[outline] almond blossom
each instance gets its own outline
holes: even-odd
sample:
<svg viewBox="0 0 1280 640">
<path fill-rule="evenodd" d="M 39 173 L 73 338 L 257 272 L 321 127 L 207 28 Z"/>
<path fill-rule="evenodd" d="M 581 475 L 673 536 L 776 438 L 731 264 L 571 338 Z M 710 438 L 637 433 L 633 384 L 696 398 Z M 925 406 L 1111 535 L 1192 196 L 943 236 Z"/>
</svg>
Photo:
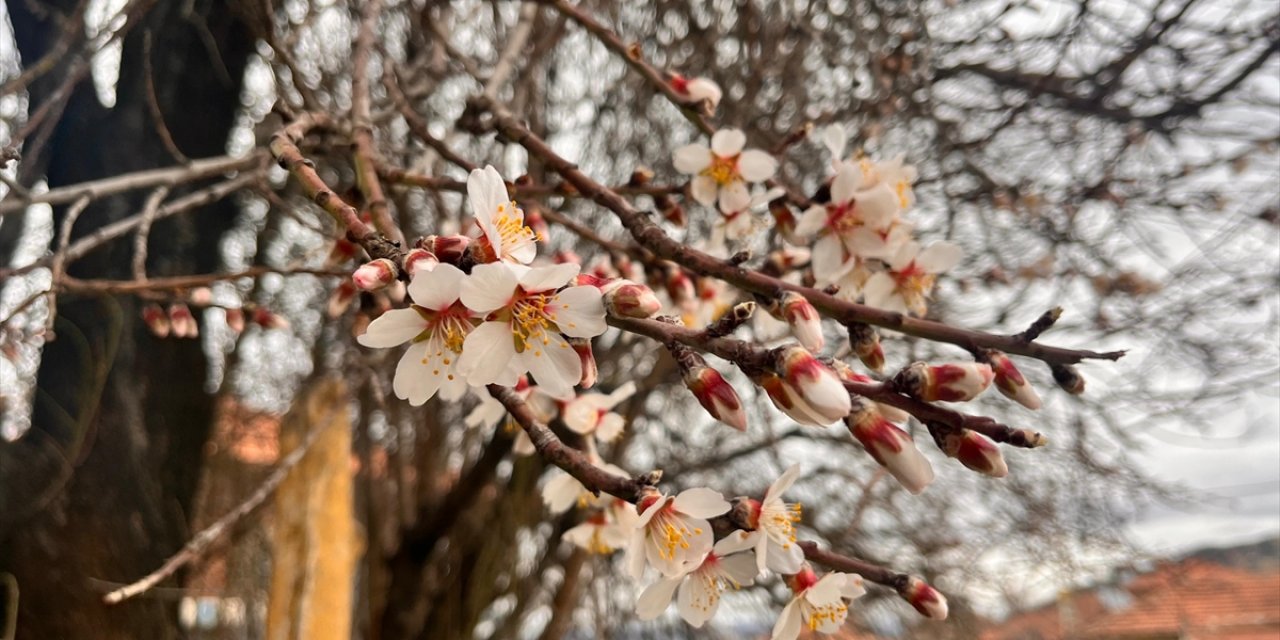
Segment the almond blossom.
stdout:
<svg viewBox="0 0 1280 640">
<path fill-rule="evenodd" d="M 458 367 L 465 344 L 474 327 L 473 312 L 458 300 L 465 275 L 453 265 L 439 264 L 431 271 L 419 272 L 408 286 L 408 293 L 413 302 L 409 308 L 389 310 L 370 323 L 365 333 L 357 339 L 361 345 L 374 348 L 389 348 L 408 342 L 410 346 L 400 360 L 393 379 L 393 389 L 397 397 L 408 400 L 412 406 L 420 406 L 438 392 L 447 399 L 459 399 L 467 387 Z"/>
<path fill-rule="evenodd" d="M 721 129 L 712 136 L 710 147 L 697 143 L 688 144 L 676 149 L 673 154 L 673 162 L 677 171 L 694 176 L 691 185 L 691 196 L 704 206 L 713 207 L 718 204 L 722 212 L 742 211 L 750 206 L 751 198 L 747 184 L 764 182 L 772 177 L 777 169 L 777 161 L 766 152 L 754 149 L 744 150 L 746 135 L 739 129 Z"/>
<path fill-rule="evenodd" d="M 543 488 L 541 494 L 544 503 L 553 514 L 561 514 L 576 505 L 581 508 L 605 506 L 612 498 L 604 494 L 598 495 L 590 491 L 577 479 L 568 473 L 558 470 L 554 470 Z M 588 451 L 588 458 L 595 466 L 612 475 L 625 478 L 631 477 L 626 471 L 612 464 L 603 462 L 593 448 Z"/>
<path fill-rule="evenodd" d="M 636 580 L 642 576 L 646 561 L 666 577 L 677 577 L 687 573 L 689 564 L 701 560 L 713 546 L 713 532 L 707 519 L 723 514 L 729 510 L 730 504 L 716 491 L 704 488 L 691 488 L 671 497 L 652 489 L 640 498 L 636 506 L 640 515 L 628 545 L 628 573 Z"/>
<path fill-rule="evenodd" d="M 927 311 L 926 300 L 932 292 L 937 275 L 950 269 L 960 262 L 962 255 L 960 247 L 948 242 L 937 242 L 922 251 L 918 242 L 912 241 L 903 244 L 888 262 L 889 270 L 872 275 L 863 287 L 863 294 L 867 305 L 901 313 L 911 312 L 922 317 Z"/>
<path fill-rule="evenodd" d="M 478 262 L 506 262 L 522 264 L 529 264 L 536 255 L 536 235 L 532 229 L 525 225 L 524 212 L 510 198 L 504 181 L 498 171 L 491 166 L 474 170 L 468 175 L 467 188 L 471 207 L 482 234 L 473 248 Z"/>
<path fill-rule="evenodd" d="M 747 499 L 744 503 L 747 510 L 747 523 L 756 529 L 751 535 L 759 571 L 763 572 L 766 568 L 777 573 L 785 575 L 794 574 L 800 571 L 804 558 L 803 550 L 796 544 L 795 524 L 801 521 L 802 509 L 800 503 L 786 503 L 781 497 L 794 483 L 800 473 L 800 466 L 794 463 L 768 488 L 762 501 Z"/>
<path fill-rule="evenodd" d="M 600 290 L 592 286 L 574 286 L 557 291 L 577 275 L 580 265 L 570 263 L 534 268 L 502 263 L 476 265 L 461 287 L 461 300 L 468 308 L 485 315 L 486 321 L 471 332 L 463 346 L 460 370 L 472 385 L 499 384 L 512 387 L 520 375 L 531 372 L 539 386 L 554 397 L 569 397 L 582 375 L 581 359 L 564 337 L 589 338 L 602 334 L 607 328 Z"/>
<path fill-rule="evenodd" d="M 819 286 L 834 282 L 855 266 L 852 258 L 861 257 L 853 243 L 856 231 L 874 237 L 888 229 L 899 212 L 899 199 L 892 189 L 883 182 L 877 182 L 869 187 L 863 184 L 864 173 L 858 166 L 842 161 L 831 185 L 828 204 L 811 206 L 798 221 L 794 234 L 801 237 L 817 237 L 812 254 L 812 267 Z M 863 237 L 860 242 L 868 243 Z"/>
<path fill-rule="evenodd" d="M 619 436 L 625 426 L 625 418 L 611 410 L 634 394 L 636 390 L 634 382 L 629 381 L 610 394 L 592 393 L 582 394 L 567 402 L 561 410 L 561 418 L 570 430 L 583 435 L 594 435 L 600 442 L 610 442 Z"/>
<path fill-rule="evenodd" d="M 632 505 L 616 498 L 612 498 L 609 507 L 593 512 L 584 522 L 564 532 L 563 538 L 592 554 L 605 555 L 625 546 L 634 527 L 634 522 L 638 517 Z"/>
<path fill-rule="evenodd" d="M 698 564 L 684 575 L 663 578 L 646 588 L 637 599 L 636 612 L 641 620 L 653 620 L 664 612 L 679 587 L 677 608 L 682 618 L 695 628 L 700 628 L 715 615 L 723 590 L 732 587 L 736 589 L 753 584 L 758 572 L 754 555 L 750 551 L 752 540 L 744 531 L 736 531 L 717 542 Z"/>
<path fill-rule="evenodd" d="M 836 572 L 828 573 L 820 579 L 806 563 L 800 572 L 787 579 L 794 593 L 792 600 L 783 609 L 772 633 L 771 640 L 795 640 L 803 628 L 825 634 L 833 634 L 843 626 L 848 614 L 848 602 L 866 593 L 860 576 Z"/>
</svg>

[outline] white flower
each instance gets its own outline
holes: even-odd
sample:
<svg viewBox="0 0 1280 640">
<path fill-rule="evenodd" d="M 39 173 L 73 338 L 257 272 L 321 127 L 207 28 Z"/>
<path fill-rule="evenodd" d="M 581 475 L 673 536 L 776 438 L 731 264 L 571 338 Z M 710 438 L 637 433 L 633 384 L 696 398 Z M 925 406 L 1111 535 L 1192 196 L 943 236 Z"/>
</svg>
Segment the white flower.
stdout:
<svg viewBox="0 0 1280 640">
<path fill-rule="evenodd" d="M 574 432 L 584 435 L 594 434 L 597 439 L 603 442 L 610 442 L 620 435 L 625 425 L 625 418 L 611 410 L 619 404 L 634 395 L 636 388 L 634 382 L 629 381 L 610 394 L 592 393 L 582 394 L 567 402 L 561 411 L 561 417 L 567 427 Z"/>
<path fill-rule="evenodd" d="M 573 544 L 593 554 L 608 554 L 625 546 L 634 527 L 634 522 L 638 517 L 632 505 L 613 497 L 609 507 L 595 512 L 583 522 L 565 532 L 563 537 Z"/>
<path fill-rule="evenodd" d="M 407 289 L 414 303 L 408 308 L 387 311 L 372 322 L 365 333 L 357 339 L 365 347 L 386 348 L 409 342 L 410 346 L 398 363 L 393 382 L 393 390 L 399 398 L 408 400 L 414 406 L 422 405 L 439 390 L 446 399 L 457 400 L 467 388 L 458 369 L 465 342 L 473 328 L 473 313 L 459 302 L 460 290 L 465 275 L 453 265 L 442 264 L 430 271 L 418 272 Z"/>
<path fill-rule="evenodd" d="M 771 640 L 795 640 L 803 627 L 825 634 L 835 634 L 844 623 L 848 614 L 847 600 L 856 599 L 865 593 L 861 578 L 855 575 L 834 572 L 829 573 L 819 580 L 811 569 L 806 566 L 790 580 L 794 595 L 792 599 L 784 608 L 772 632 Z"/>
<path fill-rule="evenodd" d="M 750 196 L 746 206 L 736 210 L 728 211 L 722 210 L 720 218 L 712 225 L 712 237 L 708 245 L 717 249 L 723 246 L 725 240 L 737 241 L 748 237 L 765 226 L 763 221 L 754 214 L 770 202 L 786 194 L 783 188 L 774 188 L 766 191 L 757 191 Z"/>
<path fill-rule="evenodd" d="M 471 171 L 467 182 L 468 194 L 473 213 L 483 233 L 476 248 L 481 263 L 497 261 L 524 264 L 530 263 L 536 255 L 536 235 L 524 222 L 524 212 L 510 199 L 504 182 L 498 171 L 491 166 Z"/>
<path fill-rule="evenodd" d="M 812 255 L 812 267 L 819 286 L 834 282 L 858 264 L 854 258 L 874 257 L 859 252 L 859 248 L 873 248 L 875 239 L 888 230 L 899 213 L 899 200 L 891 188 L 883 182 L 864 184 L 864 173 L 858 166 L 843 161 L 840 165 L 830 187 L 830 201 L 824 205 L 815 205 L 806 210 L 797 223 L 795 234 L 804 238 L 817 236 Z"/>
<path fill-rule="evenodd" d="M 544 503 L 553 514 L 563 513 L 575 505 L 581 508 L 604 506 L 611 498 L 604 494 L 598 496 L 586 489 L 584 485 L 570 474 L 556 469 L 542 489 L 542 498 Z M 612 464 L 604 463 L 594 451 L 588 451 L 588 457 L 594 465 L 612 475 L 625 478 L 631 477 L 626 471 Z"/>
<path fill-rule="evenodd" d="M 872 275 L 867 281 L 863 289 L 866 305 L 903 313 L 910 311 L 922 317 L 927 311 L 926 299 L 933 289 L 937 274 L 944 272 L 958 264 L 962 258 L 962 250 L 950 242 L 937 242 L 922 251 L 918 242 L 913 241 L 903 244 L 888 262 L 889 270 Z"/>
<path fill-rule="evenodd" d="M 592 286 L 575 286 L 556 292 L 577 275 L 580 266 L 571 263 L 535 268 L 499 263 L 476 265 L 461 287 L 461 300 L 469 308 L 487 317 L 486 321 L 470 333 L 464 346 L 460 369 L 472 385 L 497 384 L 512 386 L 521 374 L 532 373 L 540 387 L 553 397 L 569 397 L 582 375 L 581 359 L 564 337 L 591 338 L 606 331 L 605 314 L 599 289 Z"/>
<path fill-rule="evenodd" d="M 636 503 L 640 515 L 628 546 L 628 573 L 636 580 L 642 576 L 646 560 L 667 577 L 677 577 L 687 572 L 689 563 L 702 559 L 713 546 L 713 534 L 707 519 L 727 512 L 730 506 L 720 493 L 705 488 L 694 488 L 681 492 L 678 496 L 670 497 L 652 489 Z"/>
<path fill-rule="evenodd" d="M 795 464 L 788 468 L 768 489 L 762 501 L 751 501 L 750 507 L 749 522 L 755 529 L 751 536 L 760 573 L 767 569 L 782 575 L 794 574 L 800 571 L 804 558 L 803 550 L 796 544 L 795 524 L 801 520 L 802 508 L 800 504 L 783 502 L 782 496 L 794 483 L 800 472 L 799 464 Z"/>
<path fill-rule="evenodd" d="M 705 206 L 715 206 L 718 201 L 721 212 L 734 212 L 748 208 L 751 199 L 747 184 L 763 182 L 771 178 L 777 170 L 777 161 L 767 153 L 753 149 L 743 150 L 746 140 L 745 133 L 736 129 L 722 129 L 713 135 L 710 148 L 701 144 L 695 143 L 679 147 L 673 154 L 673 162 L 677 171 L 695 176 L 691 184 L 691 192 L 694 199 Z"/>
<path fill-rule="evenodd" d="M 755 559 L 750 551 L 751 539 L 742 531 L 737 531 L 717 542 L 694 569 L 685 575 L 664 578 L 646 588 L 638 598 L 636 609 L 639 618 L 643 620 L 654 620 L 668 607 L 675 592 L 679 586 L 678 610 L 682 618 L 695 628 L 700 628 L 714 616 L 719 604 L 721 593 L 730 586 L 736 589 L 753 584 L 757 572 Z"/>
</svg>

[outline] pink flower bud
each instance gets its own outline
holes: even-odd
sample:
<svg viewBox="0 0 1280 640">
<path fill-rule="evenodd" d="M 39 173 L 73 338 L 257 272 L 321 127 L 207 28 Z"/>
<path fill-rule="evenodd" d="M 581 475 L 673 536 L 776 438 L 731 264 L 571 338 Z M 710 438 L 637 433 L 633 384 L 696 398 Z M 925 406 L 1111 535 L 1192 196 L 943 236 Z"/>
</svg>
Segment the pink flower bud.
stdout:
<svg viewBox="0 0 1280 640">
<path fill-rule="evenodd" d="M 995 376 L 994 381 L 997 388 L 1002 394 L 1030 409 L 1035 410 L 1041 408 L 1041 401 L 1037 393 L 1010 358 L 1002 352 L 992 350 L 987 352 L 986 356 Z"/>
<path fill-rule="evenodd" d="M 697 292 L 694 282 L 680 267 L 672 265 L 666 278 L 665 286 L 671 299 L 676 305 L 681 306 L 696 302 Z"/>
<path fill-rule="evenodd" d="M 585 389 L 593 387 L 597 381 L 598 373 L 598 368 L 593 353 L 591 340 L 584 338 L 570 338 L 569 342 L 581 361 L 582 375 L 579 382 L 580 386 Z"/>
<path fill-rule="evenodd" d="M 353 273 L 352 280 L 359 289 L 366 291 L 373 291 L 383 288 L 395 280 L 397 275 L 397 268 L 391 260 L 384 258 L 380 258 L 364 264 Z"/>
<path fill-rule="evenodd" d="M 943 436 L 943 449 L 946 454 L 960 461 L 965 467 L 991 477 L 1000 478 L 1007 476 L 1008 467 L 997 444 L 972 430 L 965 429 L 958 432 L 951 432 Z"/>
<path fill-rule="evenodd" d="M 350 306 L 359 290 L 353 281 L 343 279 L 331 294 L 327 304 L 326 311 L 329 318 L 336 318 L 342 315 Z"/>
<path fill-rule="evenodd" d="M 798 237 L 795 233 L 797 221 L 794 213 L 783 199 L 779 199 L 770 202 L 768 208 L 775 221 L 775 227 L 783 238 L 793 245 L 805 245 L 806 239 Z"/>
<path fill-rule="evenodd" d="M 917 361 L 898 374 L 894 381 L 908 394 L 926 402 L 939 401 L 959 402 L 971 400 L 983 392 L 991 383 L 994 377 L 994 373 L 989 365 L 980 363 L 962 363 L 939 365 L 929 365 Z"/>
<path fill-rule="evenodd" d="M 408 252 L 403 260 L 406 272 L 411 277 L 421 272 L 427 272 L 432 270 L 440 261 L 433 253 L 420 247 L 415 247 Z"/>
<path fill-rule="evenodd" d="M 603 302 L 608 313 L 617 316 L 635 318 L 649 318 L 661 310 L 661 303 L 654 292 L 647 286 L 623 279 L 615 279 L 605 283 L 601 288 L 603 295 Z"/>
<path fill-rule="evenodd" d="M 687 78 L 680 74 L 672 74 L 671 84 L 676 93 L 689 100 L 695 102 L 705 101 L 710 105 L 712 112 L 717 107 L 722 97 L 722 90 L 716 83 L 706 78 L 699 77 Z"/>
<path fill-rule="evenodd" d="M 435 255 L 439 261 L 457 265 L 471 242 L 471 238 L 461 235 L 442 236 L 432 235 L 419 240 L 419 246 Z"/>
<path fill-rule="evenodd" d="M 877 404 L 860 398 L 851 414 L 844 420 L 851 433 L 875 460 L 912 494 L 918 494 L 924 491 L 934 478 L 932 466 L 915 445 L 913 438 L 909 434 L 888 421 L 880 412 Z"/>
<path fill-rule="evenodd" d="M 142 319 L 150 332 L 157 337 L 164 338 L 170 335 L 171 329 L 171 324 L 168 315 L 159 305 L 152 303 L 143 307 L 141 314 Z"/>
<path fill-rule="evenodd" d="M 187 305 L 181 303 L 177 303 L 170 306 L 168 310 L 169 320 L 171 327 L 171 336 L 178 338 L 193 338 L 199 336 L 198 325 Z"/>
<path fill-rule="evenodd" d="M 783 379 L 813 411 L 823 425 L 831 424 L 847 416 L 852 408 L 849 394 L 834 371 L 816 359 L 809 351 L 797 345 L 779 348 L 775 356 L 775 367 Z"/>
<path fill-rule="evenodd" d="M 339 238 L 334 244 L 326 261 L 326 266 L 334 266 L 341 265 L 346 263 L 356 256 L 359 249 L 358 245 L 345 238 Z"/>
<path fill-rule="evenodd" d="M 229 308 L 225 310 L 225 321 L 229 329 L 238 334 L 243 332 L 245 325 L 245 317 L 242 308 Z"/>
<path fill-rule="evenodd" d="M 944 620 L 948 617 L 948 605 L 945 597 L 935 589 L 916 576 L 911 576 L 899 592 L 900 596 L 913 606 L 919 613 L 931 619 Z"/>
<path fill-rule="evenodd" d="M 864 323 L 852 323 L 847 326 L 852 349 L 862 363 L 871 370 L 879 372 L 884 368 L 885 358 L 878 333 L 874 327 Z"/>
<path fill-rule="evenodd" d="M 822 331 L 821 319 L 817 311 L 802 294 L 792 291 L 788 291 L 777 298 L 769 306 L 769 313 L 778 319 L 787 322 L 791 329 L 792 333 L 804 348 L 813 352 L 820 351 L 824 345 L 825 341 Z"/>
<path fill-rule="evenodd" d="M 534 206 L 529 206 L 525 208 L 524 224 L 534 232 L 536 241 L 540 243 L 544 243 L 548 241 L 550 237 L 550 230 L 544 216 L 538 207 Z"/>
<path fill-rule="evenodd" d="M 819 581 L 818 577 L 810 565 L 807 562 L 802 564 L 800 571 L 794 575 L 786 576 L 784 580 L 794 593 L 800 593 L 812 587 Z"/>
<path fill-rule="evenodd" d="M 1056 383 L 1064 390 L 1073 395 L 1082 395 L 1085 389 L 1085 380 L 1074 367 L 1066 365 L 1054 365 L 1050 368 Z"/>
<path fill-rule="evenodd" d="M 253 322 L 266 329 L 281 329 L 289 327 L 289 323 L 285 318 L 262 307 L 258 307 L 253 312 Z"/>
<path fill-rule="evenodd" d="M 197 287 L 190 292 L 188 299 L 191 304 L 200 307 L 208 307 L 212 302 L 212 291 L 207 287 Z"/>
<path fill-rule="evenodd" d="M 745 431 L 747 427 L 747 416 L 739 397 L 733 388 L 716 369 L 704 365 L 697 365 L 683 371 L 683 380 L 703 408 L 717 420 L 740 431 Z"/>
</svg>

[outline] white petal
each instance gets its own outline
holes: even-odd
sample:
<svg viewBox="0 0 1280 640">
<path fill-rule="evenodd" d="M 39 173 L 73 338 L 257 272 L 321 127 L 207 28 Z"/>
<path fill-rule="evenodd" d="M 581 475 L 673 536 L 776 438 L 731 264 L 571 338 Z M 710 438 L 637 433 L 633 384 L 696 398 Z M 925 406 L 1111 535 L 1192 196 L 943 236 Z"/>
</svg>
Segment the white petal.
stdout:
<svg viewBox="0 0 1280 640">
<path fill-rule="evenodd" d="M 461 270 L 450 264 L 441 263 L 428 272 L 416 272 L 408 288 L 408 292 L 415 304 L 432 310 L 439 311 L 445 309 L 458 300 L 462 283 L 466 276 Z"/>
<path fill-rule="evenodd" d="M 805 598 L 811 603 L 818 606 L 833 604 L 839 600 L 844 583 L 844 575 L 839 573 L 828 573 L 805 592 Z"/>
<path fill-rule="evenodd" d="M 650 585 L 640 594 L 636 606 L 636 614 L 642 620 L 653 620 L 660 616 L 668 607 L 677 587 L 682 582 L 682 578 L 664 578 Z"/>
<path fill-rule="evenodd" d="M 518 241 L 512 245 L 503 245 L 503 252 L 520 263 L 526 265 L 533 261 L 537 253 L 536 237 L 529 237 Z"/>
<path fill-rule="evenodd" d="M 561 412 L 562 421 L 571 431 L 585 435 L 592 433 L 596 428 L 599 422 L 599 413 L 597 407 L 592 403 L 580 398 L 569 402 Z"/>
<path fill-rule="evenodd" d="M 470 274 L 462 283 L 460 289 L 460 299 L 466 307 L 477 313 L 487 313 L 505 306 L 509 303 L 518 283 L 517 273 L 507 263 L 489 263 L 474 266 Z"/>
<path fill-rule="evenodd" d="M 747 586 L 753 584 L 758 573 L 754 553 L 740 553 L 732 555 L 720 557 L 721 568 L 740 586 Z"/>
<path fill-rule="evenodd" d="M 536 451 L 536 447 L 525 431 L 519 430 L 516 435 L 512 450 L 516 454 L 522 456 L 528 456 L 533 455 Z"/>
<path fill-rule="evenodd" d="M 557 514 L 565 512 L 577 502 L 578 497 L 584 490 L 583 485 L 575 478 L 567 473 L 560 472 L 556 474 L 547 482 L 542 491 L 542 498 L 544 503 L 553 514 Z"/>
<path fill-rule="evenodd" d="M 619 414 L 610 412 L 602 417 L 596 429 L 595 435 L 601 442 L 611 442 L 620 436 L 625 426 L 625 419 Z"/>
<path fill-rule="evenodd" d="M 707 146 L 695 143 L 685 145 L 678 148 L 673 152 L 673 163 L 677 171 L 686 174 L 696 174 L 707 168 L 711 163 L 711 151 Z"/>
<path fill-rule="evenodd" d="M 718 557 L 723 558 L 752 548 L 756 545 L 756 541 L 760 534 L 759 532 L 750 532 L 742 530 L 736 530 L 715 543 L 713 550 Z"/>
<path fill-rule="evenodd" d="M 848 271 L 844 257 L 844 246 L 838 237 L 832 234 L 825 234 L 818 239 L 813 248 L 811 255 L 811 264 L 816 281 L 824 285 L 832 282 Z"/>
<path fill-rule="evenodd" d="M 920 253 L 916 260 L 918 266 L 930 273 L 942 273 L 959 264 L 963 257 L 963 251 L 958 245 L 945 241 L 934 243 Z"/>
<path fill-rule="evenodd" d="M 370 323 L 365 333 L 357 338 L 358 342 L 363 346 L 375 348 L 386 348 L 395 346 L 413 339 L 426 329 L 426 322 L 420 313 L 411 308 L 390 310 L 384 313 Z"/>
<path fill-rule="evenodd" d="M 765 495 L 766 502 L 771 499 L 780 500 L 783 493 L 790 489 L 799 475 L 801 466 L 797 463 L 792 465 L 782 473 L 776 481 L 770 486 Z"/>
<path fill-rule="evenodd" d="M 802 624 L 798 601 L 794 598 L 783 609 L 772 631 L 771 640 L 796 640 L 800 633 Z"/>
<path fill-rule="evenodd" d="M 547 336 L 548 341 L 545 345 L 540 341 L 532 340 L 519 355 L 523 366 L 532 374 L 539 386 L 545 388 L 547 392 L 553 395 L 571 393 L 574 386 L 580 381 L 582 373 L 581 361 L 577 354 L 562 337 L 557 334 Z"/>
<path fill-rule="evenodd" d="M 682 492 L 675 497 L 674 507 L 679 512 L 692 517 L 704 519 L 721 515 L 729 510 L 730 505 L 719 492 L 706 488 L 691 488 Z"/>
<path fill-rule="evenodd" d="M 861 180 L 861 172 L 857 167 L 849 163 L 841 163 L 832 183 L 830 191 L 831 200 L 832 204 L 845 204 L 854 198 L 855 191 Z"/>
<path fill-rule="evenodd" d="M 640 514 L 636 524 L 637 527 L 645 527 L 650 521 L 661 509 L 667 505 L 671 498 L 663 496 L 653 503 Z"/>
<path fill-rule="evenodd" d="M 459 371 L 471 385 L 478 386 L 497 383 L 516 355 L 511 328 L 504 322 L 485 322 L 470 333 L 464 342 L 462 355 L 459 360 Z"/>
<path fill-rule="evenodd" d="M 719 192 L 719 207 L 722 212 L 731 213 L 743 211 L 749 207 L 751 199 L 750 193 L 745 183 L 740 180 L 736 180 L 722 187 Z"/>
<path fill-rule="evenodd" d="M 856 228 L 844 237 L 845 243 L 850 253 L 865 259 L 883 259 L 887 260 L 898 247 L 889 245 L 883 237 L 873 229 L 864 226 Z"/>
<path fill-rule="evenodd" d="M 805 210 L 797 222 L 794 232 L 797 236 L 808 238 L 821 230 L 826 226 L 827 218 L 827 211 L 825 207 L 820 205 L 815 205 Z"/>
<path fill-rule="evenodd" d="M 631 532 L 626 552 L 626 572 L 634 580 L 639 580 L 642 576 L 644 571 L 646 554 L 645 542 L 646 538 L 644 528 L 639 526 Z M 669 595 L 667 601 L 671 600 Z"/>
<path fill-rule="evenodd" d="M 769 548 L 766 566 L 769 570 L 781 575 L 791 575 L 799 572 L 804 560 L 803 550 L 796 544 L 784 546 L 769 539 Z"/>
<path fill-rule="evenodd" d="M 863 293 L 866 304 L 875 307 L 884 308 L 889 304 L 889 300 L 894 297 L 897 285 L 891 276 L 884 272 L 878 272 L 868 279 L 863 288 Z"/>
<path fill-rule="evenodd" d="M 715 207 L 718 190 L 718 186 L 714 179 L 705 175 L 698 175 L 692 179 L 691 186 L 691 195 L 696 201 L 705 206 L 710 207 Z"/>
<path fill-rule="evenodd" d="M 900 202 L 896 193 L 887 184 L 881 183 L 869 189 L 860 191 L 856 195 L 856 212 L 865 225 L 877 230 L 882 230 L 886 228 L 894 221 L 900 210 Z"/>
<path fill-rule="evenodd" d="M 634 381 L 627 381 L 608 395 L 604 404 L 605 407 L 611 409 L 633 396 L 636 392 L 637 388 Z"/>
<path fill-rule="evenodd" d="M 845 582 L 841 590 L 841 597 L 848 600 L 853 600 L 865 595 L 866 591 L 862 577 L 855 574 L 845 574 Z M 945 619 L 944 615 L 937 619 Z"/>
<path fill-rule="evenodd" d="M 847 132 L 843 126 L 837 123 L 834 123 L 820 130 L 819 136 L 822 143 L 832 155 L 833 160 L 838 160 L 843 156 L 848 138 Z"/>
<path fill-rule="evenodd" d="M 507 193 L 500 174 L 491 166 L 487 166 L 483 169 L 476 169 L 469 174 L 467 182 L 469 199 L 471 204 L 473 213 L 479 222 L 490 223 L 498 205 L 507 201 Z"/>
<path fill-rule="evenodd" d="M 566 531 L 561 537 L 580 548 L 588 550 L 591 548 L 591 542 L 598 530 L 604 528 L 599 525 L 587 522 L 578 525 Z"/>
<path fill-rule="evenodd" d="M 427 356 L 435 341 L 424 341 L 413 345 L 407 350 L 398 363 L 393 380 L 393 390 L 399 398 L 408 400 L 412 406 L 420 406 L 434 395 L 443 380 L 443 376 L 438 373 L 433 374 L 429 366 L 422 365 L 422 360 Z"/>
<path fill-rule="evenodd" d="M 560 331 L 571 337 L 580 338 L 592 338 L 605 332 L 608 328 L 605 318 L 605 311 L 600 290 L 593 286 L 584 285 L 568 288 L 558 293 L 550 306 L 549 311 L 555 314 L 555 321 Z"/>
<path fill-rule="evenodd" d="M 900 270 L 908 266 L 916 258 L 920 250 L 919 242 L 913 240 L 903 243 L 898 250 L 889 261 L 890 268 L 894 270 Z"/>
<path fill-rule="evenodd" d="M 579 274 L 581 266 L 575 263 L 563 263 L 542 267 L 531 268 L 519 277 L 519 284 L 526 292 L 533 293 L 553 290 L 563 286 Z"/>
<path fill-rule="evenodd" d="M 751 149 L 743 152 L 739 159 L 738 169 L 741 176 L 748 182 L 763 182 L 773 177 L 778 167 L 778 162 L 773 156 L 763 151 L 755 149 Z"/>
<path fill-rule="evenodd" d="M 742 130 L 727 128 L 718 131 L 714 134 L 711 140 L 711 150 L 718 156 L 726 158 L 738 155 L 742 150 L 746 141 L 746 137 Z"/>
<path fill-rule="evenodd" d="M 680 588 L 678 600 L 678 609 L 682 618 L 692 626 L 699 629 L 714 615 L 719 603 L 720 595 L 719 588 L 713 582 L 701 579 L 695 574 L 683 580 Z"/>
<path fill-rule="evenodd" d="M 453 379 L 447 378 L 442 384 L 438 393 L 442 400 L 449 402 L 455 402 L 461 400 L 469 387 L 466 383 L 464 378 L 461 374 L 457 372 L 457 360 L 455 359 L 451 364 L 444 367 L 446 371 L 453 374 Z"/>
</svg>

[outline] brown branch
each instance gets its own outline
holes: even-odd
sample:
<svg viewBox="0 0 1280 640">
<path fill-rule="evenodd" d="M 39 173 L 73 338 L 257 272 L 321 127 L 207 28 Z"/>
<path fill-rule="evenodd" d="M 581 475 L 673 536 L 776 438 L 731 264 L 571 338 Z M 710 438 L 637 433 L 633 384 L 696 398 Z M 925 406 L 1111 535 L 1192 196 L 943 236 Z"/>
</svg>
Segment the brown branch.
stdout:
<svg viewBox="0 0 1280 640">
<path fill-rule="evenodd" d="M 377 153 L 375 149 L 371 119 L 371 101 L 368 74 L 369 60 L 375 37 L 375 32 L 382 9 L 382 0 L 369 0 L 363 3 L 363 14 L 354 49 L 352 73 L 352 135 L 355 147 L 354 163 L 358 187 L 364 199 L 364 203 L 378 231 L 399 246 L 404 247 L 404 236 L 390 214 L 390 209 L 377 174 Z"/>
</svg>

